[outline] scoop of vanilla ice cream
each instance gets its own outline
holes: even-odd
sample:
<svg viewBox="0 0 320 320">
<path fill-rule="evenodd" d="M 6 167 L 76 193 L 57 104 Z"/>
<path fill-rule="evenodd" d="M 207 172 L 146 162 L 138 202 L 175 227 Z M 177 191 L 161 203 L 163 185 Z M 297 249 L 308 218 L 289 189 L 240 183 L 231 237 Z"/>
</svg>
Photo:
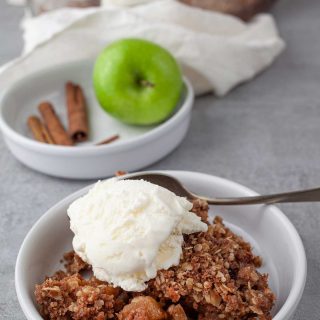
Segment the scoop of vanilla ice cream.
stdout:
<svg viewBox="0 0 320 320">
<path fill-rule="evenodd" d="M 207 230 L 207 225 L 201 221 L 199 217 L 191 212 L 192 204 L 184 198 L 178 196 L 164 188 L 142 180 L 118 180 L 114 178 L 97 183 L 86 195 L 73 202 L 68 209 L 71 230 L 74 232 L 73 245 L 75 252 L 85 261 L 92 265 L 94 275 L 99 279 L 121 287 L 127 291 L 143 291 L 146 287 L 145 282 L 155 277 L 158 270 L 167 269 L 179 263 L 182 251 L 183 235 Z"/>
</svg>

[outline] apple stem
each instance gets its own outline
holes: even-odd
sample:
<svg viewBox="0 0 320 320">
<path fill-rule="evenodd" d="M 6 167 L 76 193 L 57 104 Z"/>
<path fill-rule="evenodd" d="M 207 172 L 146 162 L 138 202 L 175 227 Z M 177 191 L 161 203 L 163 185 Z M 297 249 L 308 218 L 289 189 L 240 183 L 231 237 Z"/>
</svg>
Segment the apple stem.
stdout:
<svg viewBox="0 0 320 320">
<path fill-rule="evenodd" d="M 144 79 L 141 79 L 140 82 L 141 85 L 145 87 L 153 87 L 156 86 L 152 83 Z"/>
</svg>

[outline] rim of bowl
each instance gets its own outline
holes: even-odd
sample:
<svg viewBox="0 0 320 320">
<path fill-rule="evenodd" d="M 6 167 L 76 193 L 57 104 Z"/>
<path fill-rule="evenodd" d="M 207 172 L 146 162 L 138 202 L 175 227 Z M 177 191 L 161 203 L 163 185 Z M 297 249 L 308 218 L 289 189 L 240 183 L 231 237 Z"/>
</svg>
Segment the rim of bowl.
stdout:
<svg viewBox="0 0 320 320">
<path fill-rule="evenodd" d="M 291 288 L 287 299 L 273 318 L 273 320 L 288 320 L 289 318 L 294 312 L 302 296 L 305 286 L 307 271 L 307 262 L 304 247 L 301 239 L 295 227 L 289 219 L 280 209 L 273 205 L 270 205 L 271 210 L 276 214 L 277 218 L 281 220 L 287 231 L 290 235 L 293 247 L 297 255 L 296 263 L 294 266 L 294 274 Z M 15 266 L 15 287 L 17 296 L 21 307 L 28 319 L 34 319 L 34 313 L 30 306 L 26 301 L 27 293 L 26 288 L 22 286 L 22 282 L 21 278 L 23 273 L 22 256 L 26 246 L 34 231 L 36 229 L 47 219 L 48 215 L 53 215 L 56 210 L 65 203 L 76 197 L 80 196 L 90 188 L 94 184 L 91 184 L 67 196 L 50 208 L 39 218 L 28 232 L 23 241 L 19 250 Z M 162 173 L 171 175 L 178 174 L 188 176 L 196 175 L 204 178 L 205 179 L 213 179 L 226 186 L 236 188 L 250 196 L 260 195 L 251 189 L 231 180 L 212 175 L 194 171 L 172 170 L 154 170 L 152 171 L 141 171 L 125 175 L 124 177 L 146 172 L 151 173 Z M 37 310 L 37 316 L 41 317 Z"/>
<path fill-rule="evenodd" d="M 21 85 L 28 78 L 33 78 L 40 77 L 48 73 L 66 68 L 67 66 L 72 67 L 81 66 L 85 64 L 89 64 L 91 60 L 83 60 L 74 62 L 61 64 L 55 67 L 48 68 L 32 73 L 21 79 L 5 89 L 0 99 L 0 128 L 5 136 L 6 136 L 13 140 L 17 143 L 38 152 L 45 153 L 68 156 L 93 154 L 110 153 L 131 149 L 141 144 L 147 143 L 162 135 L 162 133 L 175 126 L 177 122 L 178 122 L 190 113 L 193 105 L 194 97 L 194 91 L 190 82 L 184 75 L 183 78 L 183 83 L 185 87 L 185 93 L 179 109 L 166 120 L 147 132 L 139 136 L 123 141 L 119 140 L 116 144 L 102 145 L 98 147 L 94 145 L 78 147 L 74 148 L 66 146 L 50 145 L 33 140 L 15 131 L 6 121 L 3 114 L 5 108 L 4 104 L 4 100 L 14 91 L 16 86 Z"/>
</svg>

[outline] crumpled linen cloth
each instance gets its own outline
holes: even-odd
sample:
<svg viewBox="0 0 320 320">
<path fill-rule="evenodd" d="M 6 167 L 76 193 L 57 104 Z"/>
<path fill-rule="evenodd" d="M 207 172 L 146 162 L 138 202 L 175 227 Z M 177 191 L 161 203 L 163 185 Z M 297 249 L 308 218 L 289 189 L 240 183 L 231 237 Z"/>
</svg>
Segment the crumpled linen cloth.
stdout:
<svg viewBox="0 0 320 320">
<path fill-rule="evenodd" d="M 25 75 L 32 72 L 63 63 L 84 59 L 94 59 L 105 46 L 118 39 L 129 37 L 144 38 L 155 42 L 168 49 L 178 60 L 182 67 L 184 74 L 190 79 L 197 94 L 213 91 L 218 96 L 223 96 L 238 84 L 253 78 L 257 74 L 269 66 L 285 47 L 284 42 L 279 35 L 273 17 L 269 14 L 259 14 L 250 22 L 246 23 L 233 16 L 191 7 L 174 0 L 155 0 L 132 6 L 125 6 L 123 0 L 121 6 L 114 5 L 117 0 L 106 0 L 104 6 L 99 8 L 77 9 L 64 8 L 46 13 L 34 18 L 25 19 L 23 23 L 25 47 L 22 56 L 1 68 L 0 73 L 0 88 L 3 88 Z"/>
</svg>

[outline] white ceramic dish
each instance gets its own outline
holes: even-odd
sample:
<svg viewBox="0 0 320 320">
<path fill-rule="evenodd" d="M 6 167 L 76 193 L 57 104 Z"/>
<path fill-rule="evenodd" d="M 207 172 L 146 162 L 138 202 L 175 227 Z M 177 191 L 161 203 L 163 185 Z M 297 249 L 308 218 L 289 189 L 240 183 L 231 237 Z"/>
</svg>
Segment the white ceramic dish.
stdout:
<svg viewBox="0 0 320 320">
<path fill-rule="evenodd" d="M 263 258 L 264 264 L 260 271 L 269 273 L 270 286 L 278 298 L 273 311 L 273 320 L 290 320 L 299 302 L 304 289 L 306 274 L 306 258 L 302 242 L 295 228 L 284 214 L 277 208 L 273 206 L 266 206 L 256 205 L 254 206 L 236 206 L 212 207 L 209 213 L 222 216 L 229 227 L 233 229 L 236 233 L 240 234 L 253 245 L 255 252 Z M 15 274 L 15 282 L 17 295 L 21 306 L 28 320 L 37 320 L 42 319 L 37 310 L 33 294 L 35 284 L 42 282 L 45 276 L 51 274 L 61 267 L 59 261 L 63 253 L 71 249 L 72 233 L 69 229 L 69 222 L 66 212 L 70 203 L 87 192 L 90 186 L 89 186 L 69 196 L 47 211 L 33 227 L 24 240 L 17 258 Z M 179 179 L 192 191 L 196 193 L 211 196 L 245 196 L 256 195 L 254 191 L 238 184 L 224 179 L 199 173 L 179 171 L 165 171 L 163 172 L 174 176 Z"/>
<path fill-rule="evenodd" d="M 189 126 L 194 97 L 192 88 L 188 80 L 184 79 L 185 87 L 179 104 L 174 114 L 167 120 L 161 124 L 153 127 L 136 127 L 123 124 L 106 114 L 99 106 L 94 94 L 91 82 L 93 62 L 89 61 L 83 61 L 63 65 L 26 76 L 5 91 L 0 102 L 0 125 L 6 144 L 17 159 L 29 167 L 44 173 L 55 176 L 76 179 L 99 178 L 113 175 L 116 170 L 122 170 L 133 171 L 151 164 L 169 153 L 180 144 L 186 133 Z M 38 142 L 32 139 L 26 124 L 28 116 L 38 113 L 37 108 L 38 104 L 43 101 L 51 101 L 54 105 L 57 112 L 63 122 L 67 120 L 64 93 L 64 84 L 68 81 L 72 81 L 81 85 L 86 95 L 87 103 L 90 108 L 90 141 L 76 147 L 54 146 Z M 94 146 L 93 144 L 103 140 L 115 134 L 120 134 L 120 139 L 108 145 Z"/>
</svg>

